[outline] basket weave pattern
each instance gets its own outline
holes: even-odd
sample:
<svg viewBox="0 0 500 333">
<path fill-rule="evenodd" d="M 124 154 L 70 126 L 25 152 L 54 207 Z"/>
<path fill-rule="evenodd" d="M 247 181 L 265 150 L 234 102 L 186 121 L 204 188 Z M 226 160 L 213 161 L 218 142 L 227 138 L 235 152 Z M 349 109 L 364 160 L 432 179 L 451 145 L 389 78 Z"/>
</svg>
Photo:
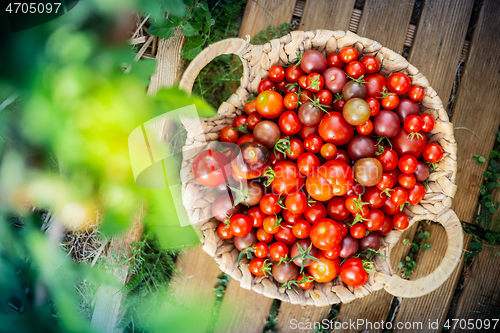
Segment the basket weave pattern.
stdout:
<svg viewBox="0 0 500 333">
<path fill-rule="evenodd" d="M 450 207 L 456 191 L 457 149 L 452 126 L 440 99 L 423 74 L 400 55 L 374 41 L 349 32 L 339 31 L 315 30 L 310 32 L 296 31 L 263 45 L 252 45 L 242 39 L 228 39 L 212 45 L 203 51 L 188 67 L 180 83 L 181 88 L 191 92 L 194 81 L 201 69 L 215 57 L 222 54 L 234 54 L 240 56 L 244 71 L 239 88 L 226 102 L 222 103 L 215 117 L 204 120 L 201 128 L 188 119 L 183 120 L 188 132 L 181 172 L 183 184 L 183 203 L 191 219 L 202 222 L 198 224 L 205 251 L 216 260 L 222 270 L 240 282 L 242 288 L 251 289 L 265 296 L 296 304 L 324 306 L 341 302 L 346 303 L 383 288 L 394 295 L 404 297 L 417 297 L 435 290 L 449 277 L 460 260 L 463 245 L 461 224 Z M 353 288 L 346 285 L 338 277 L 330 283 L 315 283 L 310 290 L 302 290 L 294 285 L 291 290 L 282 288 L 270 277 L 256 277 L 250 273 L 246 257 L 237 268 L 238 252 L 231 240 L 222 240 L 217 233 L 218 220 L 210 219 L 212 203 L 218 195 L 213 189 L 202 186 L 191 175 L 192 161 L 198 152 L 206 147 L 208 142 L 218 140 L 220 130 L 233 122 L 235 117 L 243 113 L 244 101 L 248 99 L 251 93 L 256 93 L 259 82 L 266 77 L 270 67 L 275 64 L 284 66 L 297 59 L 296 52 L 302 53 L 312 48 L 327 54 L 340 51 L 344 46 L 354 46 L 361 56 L 370 55 L 376 57 L 381 65 L 380 73 L 385 76 L 394 72 L 402 72 L 408 75 L 414 85 L 419 85 L 424 88 L 425 96 L 421 103 L 421 111 L 430 114 L 436 121 L 434 130 L 428 134 L 429 142 L 438 142 L 444 150 L 444 157 L 430 175 L 426 195 L 419 204 L 405 207 L 411 225 L 421 220 L 431 220 L 441 223 L 448 235 L 448 249 L 439 267 L 431 274 L 415 281 L 404 280 L 394 273 L 389 261 L 391 250 L 401 237 L 402 231 L 394 230 L 382 238 L 382 246 L 379 251 L 388 258 L 375 257 L 374 262 L 376 273 L 371 273 L 368 281 L 364 286 Z"/>
</svg>

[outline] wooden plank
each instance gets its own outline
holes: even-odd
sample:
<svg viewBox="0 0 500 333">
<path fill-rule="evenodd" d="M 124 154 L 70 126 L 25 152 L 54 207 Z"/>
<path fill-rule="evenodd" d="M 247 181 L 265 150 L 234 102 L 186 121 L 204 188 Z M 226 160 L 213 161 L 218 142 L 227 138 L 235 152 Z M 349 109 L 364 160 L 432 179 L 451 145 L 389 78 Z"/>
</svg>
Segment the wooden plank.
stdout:
<svg viewBox="0 0 500 333">
<path fill-rule="evenodd" d="M 175 277 L 171 283 L 171 290 L 178 303 L 183 305 L 185 308 L 190 309 L 194 312 L 199 312 L 201 308 L 205 314 L 209 314 L 213 313 L 213 309 L 215 301 L 214 287 L 216 286 L 216 278 L 221 272 L 215 260 L 202 250 L 200 245 L 195 250 L 179 255 L 175 266 L 179 270 L 179 274 Z M 198 327 L 200 332 L 204 332 L 211 322 L 207 321 L 205 322 L 200 322 Z M 211 318 L 210 314 L 204 318 Z"/>
<path fill-rule="evenodd" d="M 247 35 L 252 38 L 262 30 L 264 30 L 270 25 L 275 26 L 275 27 L 282 23 L 290 23 L 292 19 L 294 7 L 295 7 L 296 0 L 290 0 L 286 1 L 278 0 L 248 0 L 240 29 L 239 36 L 241 38 L 246 38 Z"/>
<path fill-rule="evenodd" d="M 500 249 L 498 248 L 484 246 L 482 251 L 476 257 L 470 274 L 466 279 L 466 285 L 461 294 L 457 307 L 454 318 L 468 320 L 473 318 L 475 323 L 477 319 L 492 319 L 492 313 L 498 313 L 498 303 L 499 287 L 498 282 L 500 279 Z M 457 327 L 450 332 L 461 332 L 466 331 Z M 497 328 L 500 327 L 498 323 Z M 487 315 L 489 312 L 490 316 Z"/>
<path fill-rule="evenodd" d="M 317 29 L 340 30 L 346 31 L 348 29 L 349 23 L 354 6 L 355 0 L 306 0 L 304 11 L 300 23 L 300 30 L 307 31 Z"/>
<path fill-rule="evenodd" d="M 239 333 L 258 333 L 262 333 L 274 299 L 268 298 L 251 290 L 246 290 L 240 287 L 240 283 L 232 278 L 228 284 L 221 306 L 218 320 L 214 332 L 218 333 L 222 332 Z"/>
<path fill-rule="evenodd" d="M 322 319 L 327 318 L 329 312 L 331 308 L 330 306 L 321 307 L 311 306 L 306 306 L 294 305 L 290 303 L 282 303 L 280 306 L 279 313 L 277 319 L 277 328 L 280 333 L 293 332 L 297 332 L 297 327 L 292 324 L 304 323 L 308 322 L 312 323 L 317 322 L 321 322 Z M 314 329 L 301 329 L 301 332 L 314 332 Z"/>
<path fill-rule="evenodd" d="M 424 296 L 415 298 L 403 298 L 395 318 L 393 325 L 393 332 L 440 332 L 429 326 L 429 320 L 432 322 L 438 321 L 441 328 L 451 303 L 452 297 L 462 270 L 463 260 L 462 260 L 450 277 L 443 285 L 436 290 Z M 431 244 L 432 248 L 425 251 L 419 251 L 417 259 L 417 266 L 411 276 L 411 281 L 427 275 L 434 270 L 440 263 L 446 251 L 447 246 L 446 233 L 443 227 L 439 225 L 433 224 L 425 229 L 430 232 L 430 237 L 427 243 Z M 422 323 L 422 327 L 417 329 L 413 327 L 409 329 L 404 328 L 405 323 Z M 402 325 L 403 329 L 397 329 L 398 325 Z"/>
<path fill-rule="evenodd" d="M 457 191 L 454 202 L 454 209 L 460 219 L 467 222 L 473 222 L 479 193 L 479 186 L 483 181 L 482 173 L 487 168 L 487 164 L 477 164 L 471 155 L 476 154 L 487 157 L 495 142 L 495 132 L 500 124 L 500 112 L 495 101 L 500 94 L 500 45 L 498 41 L 500 7 L 496 1 L 489 0 L 484 2 L 472 40 L 468 58 L 458 91 L 454 108 L 452 121 L 456 130 L 455 135 L 458 146 L 458 165 L 457 184 L 460 184 Z"/>
<path fill-rule="evenodd" d="M 409 62 L 420 70 L 427 78 L 442 100 L 446 103 L 449 99 L 453 84 L 453 80 L 459 63 L 467 29 L 467 24 L 471 16 L 474 0 L 457 1 L 451 0 L 430 0 L 425 2 L 418 25 L 409 59 Z"/>
<path fill-rule="evenodd" d="M 337 319 L 340 322 L 354 322 L 358 319 L 363 319 L 372 322 L 378 322 L 385 321 L 389 314 L 393 299 L 393 296 L 388 293 L 384 290 L 380 290 L 368 296 L 343 305 L 340 310 Z M 409 252 L 409 245 L 403 245 L 404 238 L 413 239 L 419 224 L 414 224 L 413 226 L 405 230 L 398 244 L 394 248 L 391 255 L 391 266 L 397 271 L 397 265 Z M 335 330 L 335 332 L 357 332 L 360 328 L 357 329 L 349 330 Z M 384 330 L 380 329 L 378 330 L 370 330 L 370 332 L 381 332 Z"/>
<path fill-rule="evenodd" d="M 414 5 L 415 0 L 411 0 L 403 2 L 396 0 L 388 0 L 384 1 L 372 0 L 366 0 L 359 26 L 357 32 L 358 35 L 372 39 L 380 43 L 384 46 L 400 54 L 402 53 L 405 39 Z"/>
</svg>

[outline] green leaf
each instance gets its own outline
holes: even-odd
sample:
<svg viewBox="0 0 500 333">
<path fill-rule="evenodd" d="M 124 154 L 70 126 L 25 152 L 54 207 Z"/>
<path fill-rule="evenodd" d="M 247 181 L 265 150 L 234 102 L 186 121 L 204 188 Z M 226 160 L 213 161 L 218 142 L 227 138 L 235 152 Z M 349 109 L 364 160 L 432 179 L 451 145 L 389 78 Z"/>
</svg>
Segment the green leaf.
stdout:
<svg viewBox="0 0 500 333">
<path fill-rule="evenodd" d="M 409 239 L 405 238 L 403 241 L 403 245 L 404 244 L 406 245 L 410 243 Z"/>
<path fill-rule="evenodd" d="M 174 35 L 175 29 L 179 24 L 171 21 L 167 19 L 160 19 L 155 22 L 147 29 L 148 33 L 163 39 L 168 39 Z"/>
<path fill-rule="evenodd" d="M 197 36 L 199 37 L 195 37 L 188 39 L 188 41 L 181 52 L 180 55 L 189 60 L 191 60 L 195 58 L 202 50 L 202 46 L 204 43 L 204 41 L 201 37 Z"/>
<path fill-rule="evenodd" d="M 404 264 L 401 262 L 399 262 L 397 266 L 398 266 L 399 270 L 400 269 L 404 267 Z"/>
<path fill-rule="evenodd" d="M 432 246 L 429 244 L 426 243 L 422 245 L 422 251 L 424 251 L 431 248 Z"/>
<path fill-rule="evenodd" d="M 182 16 L 187 12 L 186 7 L 183 0 L 162 0 L 161 3 L 162 7 L 168 12 L 177 16 Z"/>
<path fill-rule="evenodd" d="M 193 37 L 200 33 L 199 32 L 201 26 L 199 23 L 193 22 L 188 22 L 183 25 L 183 34 L 187 37 Z"/>
<path fill-rule="evenodd" d="M 479 164 L 484 164 L 482 163 L 486 162 L 486 159 L 482 156 L 474 154 L 472 157 L 472 158 L 477 160 L 475 161 Z"/>
<path fill-rule="evenodd" d="M 431 234 L 427 231 L 425 231 L 423 236 L 425 240 L 426 239 L 429 239 L 430 235 Z"/>
</svg>

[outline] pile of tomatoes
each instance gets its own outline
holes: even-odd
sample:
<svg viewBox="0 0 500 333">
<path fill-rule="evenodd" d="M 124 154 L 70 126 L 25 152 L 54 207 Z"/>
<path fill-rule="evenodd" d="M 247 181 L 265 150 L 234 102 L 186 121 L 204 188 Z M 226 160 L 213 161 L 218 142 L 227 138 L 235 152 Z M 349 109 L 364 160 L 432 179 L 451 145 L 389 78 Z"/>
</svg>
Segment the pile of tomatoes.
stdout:
<svg viewBox="0 0 500 333">
<path fill-rule="evenodd" d="M 205 150 L 196 157 L 193 164 L 194 177 L 203 185 L 216 188 L 219 194 L 212 206 L 212 214 L 219 222 L 218 233 L 222 239 L 232 239 L 236 247 L 250 258 L 249 269 L 256 276 L 271 276 L 280 284 L 289 288 L 294 284 L 303 289 L 311 288 L 313 282 L 322 283 L 331 281 L 339 275 L 343 282 L 352 287 L 360 286 L 367 282 L 371 264 L 369 259 L 381 247 L 381 236 L 387 235 L 393 228 L 404 230 L 409 226 L 409 218 L 403 211 L 403 206 L 419 204 L 426 192 L 425 183 L 433 166 L 443 158 L 441 145 L 427 142 L 426 133 L 434 129 L 434 119 L 429 114 L 421 113 L 419 103 L 424 97 L 424 88 L 412 84 L 408 76 L 403 73 L 393 73 L 386 77 L 378 73 L 381 64 L 371 55 L 360 58 L 355 48 L 345 47 L 340 52 L 326 56 L 315 50 L 306 51 L 296 63 L 285 68 L 275 65 L 270 68 L 269 77 L 260 81 L 257 98 L 245 103 L 245 113 L 236 117 L 232 125 L 221 129 L 219 148 Z"/>
</svg>

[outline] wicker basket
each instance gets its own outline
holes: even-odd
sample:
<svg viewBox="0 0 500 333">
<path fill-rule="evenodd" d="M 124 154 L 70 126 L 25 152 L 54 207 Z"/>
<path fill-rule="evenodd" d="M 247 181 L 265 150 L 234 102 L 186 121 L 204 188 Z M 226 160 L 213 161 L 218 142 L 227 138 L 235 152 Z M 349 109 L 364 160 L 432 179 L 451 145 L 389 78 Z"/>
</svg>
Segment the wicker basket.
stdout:
<svg viewBox="0 0 500 333">
<path fill-rule="evenodd" d="M 194 127 L 191 120 L 184 120 L 188 133 L 181 173 L 183 184 L 183 203 L 190 217 L 203 222 L 199 223 L 204 250 L 216 260 L 222 270 L 240 282 L 241 288 L 250 289 L 265 296 L 296 304 L 324 306 L 341 302 L 345 303 L 368 295 L 372 292 L 383 288 L 392 295 L 403 297 L 418 297 L 437 289 L 450 276 L 460 260 L 463 246 L 463 236 L 460 221 L 451 209 L 452 199 L 456 192 L 457 150 L 452 126 L 440 99 L 425 77 L 403 57 L 374 41 L 349 32 L 339 31 L 316 30 L 308 32 L 295 31 L 279 39 L 275 39 L 264 45 L 252 45 L 242 39 L 236 38 L 224 40 L 208 47 L 193 60 L 182 77 L 180 87 L 191 93 L 194 81 L 200 70 L 217 56 L 224 54 L 234 54 L 240 56 L 244 71 L 239 88 L 219 109 L 216 117 L 204 120 L 201 127 Z M 328 283 L 315 283 L 310 290 L 302 290 L 295 286 L 291 289 L 280 288 L 272 277 L 256 277 L 251 274 L 245 258 L 238 268 L 236 264 L 239 252 L 230 241 L 221 239 L 217 232 L 218 221 L 210 219 L 211 205 L 216 196 L 212 189 L 205 188 L 189 176 L 194 152 L 205 148 L 210 141 L 217 140 L 219 131 L 225 126 L 232 123 L 236 116 L 242 114 L 244 103 L 249 97 L 251 92 L 255 93 L 261 79 L 267 77 L 267 72 L 273 64 L 286 65 L 296 59 L 296 51 L 303 52 L 310 49 L 316 49 L 326 54 L 337 52 L 345 46 L 354 46 L 362 56 L 367 55 L 375 56 L 381 64 L 380 74 L 386 75 L 395 72 L 402 72 L 408 75 L 413 83 L 425 88 L 425 96 L 421 103 L 421 111 L 432 115 L 436 121 L 435 128 L 429 135 L 429 142 L 438 142 L 444 150 L 444 158 L 430 176 L 426 195 L 420 204 L 406 207 L 405 211 L 410 218 L 410 225 L 422 220 L 431 220 L 440 223 L 446 230 L 448 238 L 448 247 L 444 258 L 437 269 L 429 275 L 414 281 L 405 280 L 394 273 L 389 260 L 391 250 L 399 240 L 403 232 L 395 229 L 382 238 L 382 246 L 380 250 L 387 258 L 376 257 L 374 261 L 376 272 L 371 274 L 367 283 L 360 287 L 353 288 L 344 284 L 339 277 Z"/>
</svg>

